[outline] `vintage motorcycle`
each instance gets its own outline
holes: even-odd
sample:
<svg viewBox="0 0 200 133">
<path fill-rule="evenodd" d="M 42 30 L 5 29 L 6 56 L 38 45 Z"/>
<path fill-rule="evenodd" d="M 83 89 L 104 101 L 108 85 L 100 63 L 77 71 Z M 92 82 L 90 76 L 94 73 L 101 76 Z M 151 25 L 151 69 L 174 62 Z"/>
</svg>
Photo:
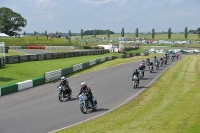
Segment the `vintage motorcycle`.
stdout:
<svg viewBox="0 0 200 133">
<path fill-rule="evenodd" d="M 79 97 L 79 101 L 80 109 L 82 112 L 82 113 L 87 114 L 88 109 L 91 109 L 96 110 L 97 108 L 97 99 L 93 97 L 92 99 L 94 104 L 93 106 L 91 102 L 85 94 L 81 94 L 77 97 Z"/>
<path fill-rule="evenodd" d="M 70 100 L 72 96 L 72 90 L 68 87 L 59 86 L 58 89 L 58 98 L 60 102 L 66 101 L 66 99 Z"/>
</svg>

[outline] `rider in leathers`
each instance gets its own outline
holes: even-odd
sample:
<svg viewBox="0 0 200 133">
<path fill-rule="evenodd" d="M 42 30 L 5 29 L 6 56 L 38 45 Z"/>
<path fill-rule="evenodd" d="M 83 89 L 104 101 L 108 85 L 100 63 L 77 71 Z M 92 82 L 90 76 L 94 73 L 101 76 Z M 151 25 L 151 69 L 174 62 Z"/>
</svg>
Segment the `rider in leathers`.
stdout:
<svg viewBox="0 0 200 133">
<path fill-rule="evenodd" d="M 138 70 L 142 70 L 143 72 L 143 78 L 144 76 L 144 69 L 143 64 L 139 64 L 141 65 L 139 66 Z"/>
<path fill-rule="evenodd" d="M 153 63 L 154 62 L 150 61 L 150 66 L 152 66 L 152 70 L 154 70 Z"/>
<path fill-rule="evenodd" d="M 90 88 L 86 83 L 87 82 L 82 82 L 81 84 L 81 88 L 79 93 L 78 96 L 82 93 L 84 93 L 88 98 L 91 102 L 92 104 L 92 106 L 94 106 L 93 99 L 92 101 L 93 95 Z"/>
<path fill-rule="evenodd" d="M 69 83 L 67 79 L 63 76 L 61 78 L 61 82 L 58 87 L 61 86 L 62 86 L 66 88 L 66 93 L 71 95 L 72 90 L 71 89 L 69 86 Z"/>
<path fill-rule="evenodd" d="M 136 71 L 134 71 L 132 76 L 133 78 L 135 74 L 136 75 L 138 79 L 138 86 L 139 84 L 139 73 L 137 69 L 134 70 Z"/>
</svg>

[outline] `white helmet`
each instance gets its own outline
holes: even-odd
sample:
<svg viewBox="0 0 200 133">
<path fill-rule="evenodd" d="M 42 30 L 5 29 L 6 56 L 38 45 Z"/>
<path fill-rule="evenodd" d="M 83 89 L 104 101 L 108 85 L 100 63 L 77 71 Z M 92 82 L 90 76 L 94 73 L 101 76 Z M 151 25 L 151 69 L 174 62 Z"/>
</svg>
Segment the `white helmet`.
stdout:
<svg viewBox="0 0 200 133">
<path fill-rule="evenodd" d="M 67 80 L 66 79 L 63 75 L 61 78 L 61 81 Z"/>
<path fill-rule="evenodd" d="M 81 83 L 81 85 L 82 87 L 86 86 L 86 82 L 85 81 Z"/>
</svg>

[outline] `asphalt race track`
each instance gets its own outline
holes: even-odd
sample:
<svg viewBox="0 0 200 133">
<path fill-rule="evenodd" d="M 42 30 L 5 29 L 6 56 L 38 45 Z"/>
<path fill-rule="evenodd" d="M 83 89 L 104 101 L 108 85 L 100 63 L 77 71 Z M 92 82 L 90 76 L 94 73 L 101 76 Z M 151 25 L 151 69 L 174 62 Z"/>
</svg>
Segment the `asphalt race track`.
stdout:
<svg viewBox="0 0 200 133">
<path fill-rule="evenodd" d="M 64 102 L 59 102 L 57 95 L 57 87 L 59 83 L 51 83 L 37 87 L 1 97 L 0 100 L 0 133 L 43 133 L 49 132 L 71 125 L 90 118 L 103 113 L 110 110 L 114 108 L 128 99 L 143 89 L 167 68 L 173 63 L 178 60 L 176 59 L 172 62 L 170 58 L 167 64 L 152 73 L 146 70 L 144 79 L 140 81 L 140 83 L 137 89 L 133 89 L 131 78 L 133 70 L 139 66 L 139 61 L 125 64 L 119 65 L 105 69 L 70 78 L 69 77 L 70 86 L 73 91 L 73 97 L 70 101 Z M 80 89 L 80 83 L 85 80 L 91 88 L 94 95 L 97 99 L 98 103 L 98 107 L 97 111 L 91 111 L 90 110 L 88 114 L 84 114 L 80 111 L 77 97 L 76 97 Z"/>
</svg>

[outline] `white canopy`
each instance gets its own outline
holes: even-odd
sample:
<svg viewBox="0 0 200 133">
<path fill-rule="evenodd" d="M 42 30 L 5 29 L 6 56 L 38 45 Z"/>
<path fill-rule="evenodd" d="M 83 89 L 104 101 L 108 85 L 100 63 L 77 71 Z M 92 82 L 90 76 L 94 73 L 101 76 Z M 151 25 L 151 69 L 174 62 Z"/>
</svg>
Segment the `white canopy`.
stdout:
<svg viewBox="0 0 200 133">
<path fill-rule="evenodd" d="M 8 35 L 4 33 L 0 33 L 0 37 L 10 37 Z"/>
</svg>

